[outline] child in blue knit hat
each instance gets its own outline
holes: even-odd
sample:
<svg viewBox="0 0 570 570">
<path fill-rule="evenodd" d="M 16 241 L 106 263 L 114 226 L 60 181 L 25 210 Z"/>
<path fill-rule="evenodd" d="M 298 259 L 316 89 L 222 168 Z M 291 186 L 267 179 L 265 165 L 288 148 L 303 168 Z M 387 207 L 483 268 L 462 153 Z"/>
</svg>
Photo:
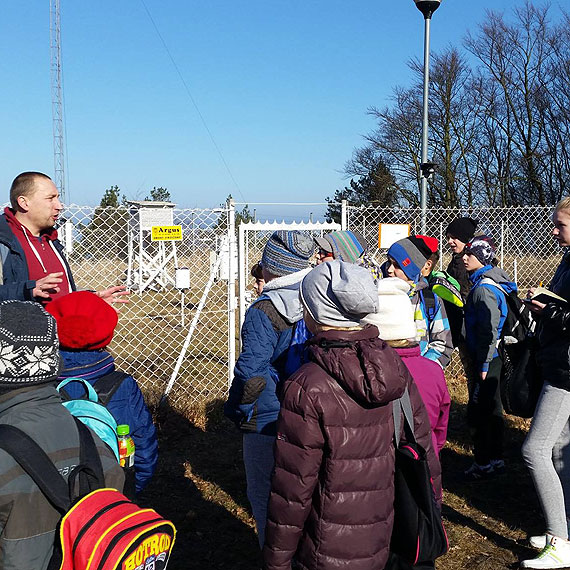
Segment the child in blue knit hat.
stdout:
<svg viewBox="0 0 570 570">
<path fill-rule="evenodd" d="M 286 378 L 285 364 L 294 324 L 302 319 L 303 313 L 299 297 L 299 286 L 304 276 L 310 271 L 309 261 L 315 250 L 313 239 L 300 231 L 275 231 L 265 246 L 260 264 L 265 282 L 263 293 L 247 310 L 241 332 L 241 352 L 236 364 L 227 402 L 224 407 L 225 415 L 232 420 L 243 433 L 243 454 L 247 483 L 247 493 L 256 523 L 260 546 L 263 545 L 266 516 L 271 484 L 271 475 L 274 463 L 273 450 L 276 434 L 276 422 L 280 407 L 276 391 L 277 385 Z"/>
</svg>

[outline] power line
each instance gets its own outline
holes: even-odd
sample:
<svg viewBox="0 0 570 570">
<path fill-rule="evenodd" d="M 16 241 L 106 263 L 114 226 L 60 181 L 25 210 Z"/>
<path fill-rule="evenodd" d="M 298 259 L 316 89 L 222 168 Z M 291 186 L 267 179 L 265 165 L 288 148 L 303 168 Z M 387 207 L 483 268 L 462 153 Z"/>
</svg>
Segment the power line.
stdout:
<svg viewBox="0 0 570 570">
<path fill-rule="evenodd" d="M 195 100 L 168 47 L 153 18 L 144 0 L 140 0 L 158 36 L 162 43 L 164 48 L 174 67 L 185 89 L 187 94 L 193 105 L 206 131 L 233 183 L 243 200 L 246 200 L 225 159 L 221 151 L 216 142 L 212 133 L 208 127 L 206 122 Z"/>
</svg>

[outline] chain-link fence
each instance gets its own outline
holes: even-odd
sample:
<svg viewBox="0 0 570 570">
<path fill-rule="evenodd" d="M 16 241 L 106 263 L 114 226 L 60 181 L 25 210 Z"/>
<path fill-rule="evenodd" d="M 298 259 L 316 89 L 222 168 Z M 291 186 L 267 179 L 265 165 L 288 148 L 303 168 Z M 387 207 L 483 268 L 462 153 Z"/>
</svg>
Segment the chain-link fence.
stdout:
<svg viewBox="0 0 570 570">
<path fill-rule="evenodd" d="M 466 211 L 458 209 L 428 209 L 426 217 L 426 234 L 438 238 L 440 242 L 440 259 L 441 267 L 446 268 L 451 258 L 451 253 L 446 243 L 445 231 L 450 222 L 458 217 L 467 215 L 479 221 L 478 231 L 490 235 L 496 241 L 498 248 L 497 256 L 499 263 L 517 284 L 521 292 L 541 281 L 548 283 L 561 259 L 560 250 L 551 235 L 553 207 L 512 207 L 510 208 L 483 208 Z M 378 248 L 379 223 L 410 224 L 412 234 L 420 234 L 421 210 L 418 208 L 401 209 L 383 208 L 375 206 L 352 206 L 343 202 L 343 217 L 346 221 L 347 229 L 360 231 L 364 236 L 371 247 L 370 251 L 381 264 L 386 258 L 386 250 Z M 462 366 L 456 353 L 446 371 L 447 376 L 456 376 L 463 374 Z"/>
<path fill-rule="evenodd" d="M 129 304 L 123 306 L 117 330 L 110 348 L 120 367 L 137 377 L 149 402 L 156 402 L 171 385 L 170 402 L 180 407 L 225 397 L 233 369 L 239 334 L 235 282 L 238 270 L 234 206 L 230 203 L 227 208 L 179 210 L 171 207 L 167 219 L 153 211 L 145 221 L 139 212 L 143 205 L 134 203 L 128 207 L 112 208 L 70 206 L 66 208 L 60 233 L 78 288 L 97 290 L 125 282 L 132 291 Z M 455 209 L 428 210 L 426 233 L 441 239 L 441 266 L 446 267 L 450 258 L 444 235 L 447 225 L 458 216 L 467 215 L 479 220 L 479 229 L 497 240 L 499 262 L 523 290 L 541 280 L 547 283 L 559 262 L 560 252 L 551 237 L 551 208 L 522 207 L 481 209 L 467 212 Z M 420 233 L 421 210 L 350 206 L 345 203 L 343 209 L 343 226 L 363 233 L 371 247 L 369 252 L 381 263 L 385 258 L 385 250 L 378 249 L 378 223 L 410 223 L 412 233 Z M 241 231 L 239 269 L 240 276 L 239 303 L 241 315 L 251 298 L 249 269 L 260 257 L 267 238 L 277 227 L 275 223 L 250 225 L 243 223 Z M 152 241 L 150 227 L 158 220 L 182 227 L 182 241 Z M 280 223 L 279 228 L 300 229 L 316 234 L 333 230 L 324 226 Z M 181 287 L 177 280 L 177 268 L 188 268 L 189 288 Z M 449 376 L 462 375 L 460 360 L 456 356 L 445 373 Z M 303 217 L 309 223 L 310 216 L 308 211 Z"/>
<path fill-rule="evenodd" d="M 130 302 L 122 306 L 118 326 L 110 348 L 120 368 L 136 376 L 149 402 L 156 403 L 171 384 L 169 399 L 174 405 L 182 406 L 226 396 L 235 333 L 230 328 L 230 307 L 234 306 L 232 290 L 235 285 L 228 273 L 230 222 L 232 208 L 178 210 L 171 206 L 145 208 L 144 203 L 132 203 L 128 207 L 112 208 L 68 206 L 64 213 L 65 221 L 59 230 L 78 289 L 97 290 L 124 283 L 131 289 Z M 153 241 L 150 227 L 156 223 L 165 226 L 181 226 L 181 241 Z"/>
</svg>

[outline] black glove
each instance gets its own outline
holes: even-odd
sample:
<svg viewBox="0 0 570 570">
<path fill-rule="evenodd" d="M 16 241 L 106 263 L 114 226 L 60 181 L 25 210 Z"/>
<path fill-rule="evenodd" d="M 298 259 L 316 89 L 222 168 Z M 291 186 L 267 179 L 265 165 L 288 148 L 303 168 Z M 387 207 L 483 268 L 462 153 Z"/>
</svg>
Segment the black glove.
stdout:
<svg viewBox="0 0 570 570">
<path fill-rule="evenodd" d="M 254 403 L 258 398 L 263 391 L 266 385 L 266 380 L 262 377 L 253 377 L 246 381 L 244 385 L 242 396 L 240 404 L 245 405 Z"/>
</svg>

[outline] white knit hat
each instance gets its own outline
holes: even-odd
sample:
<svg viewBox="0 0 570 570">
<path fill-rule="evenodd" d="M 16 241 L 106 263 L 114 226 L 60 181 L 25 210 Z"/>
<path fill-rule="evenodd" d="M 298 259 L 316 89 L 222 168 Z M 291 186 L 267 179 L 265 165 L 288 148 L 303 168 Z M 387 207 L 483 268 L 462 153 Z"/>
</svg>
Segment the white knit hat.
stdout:
<svg viewBox="0 0 570 570">
<path fill-rule="evenodd" d="M 362 324 L 374 324 L 378 329 L 380 338 L 384 340 L 416 340 L 417 333 L 414 316 L 414 310 L 409 295 L 410 285 L 402 279 L 395 277 L 388 277 L 378 281 L 378 310 L 362 319 Z"/>
</svg>

